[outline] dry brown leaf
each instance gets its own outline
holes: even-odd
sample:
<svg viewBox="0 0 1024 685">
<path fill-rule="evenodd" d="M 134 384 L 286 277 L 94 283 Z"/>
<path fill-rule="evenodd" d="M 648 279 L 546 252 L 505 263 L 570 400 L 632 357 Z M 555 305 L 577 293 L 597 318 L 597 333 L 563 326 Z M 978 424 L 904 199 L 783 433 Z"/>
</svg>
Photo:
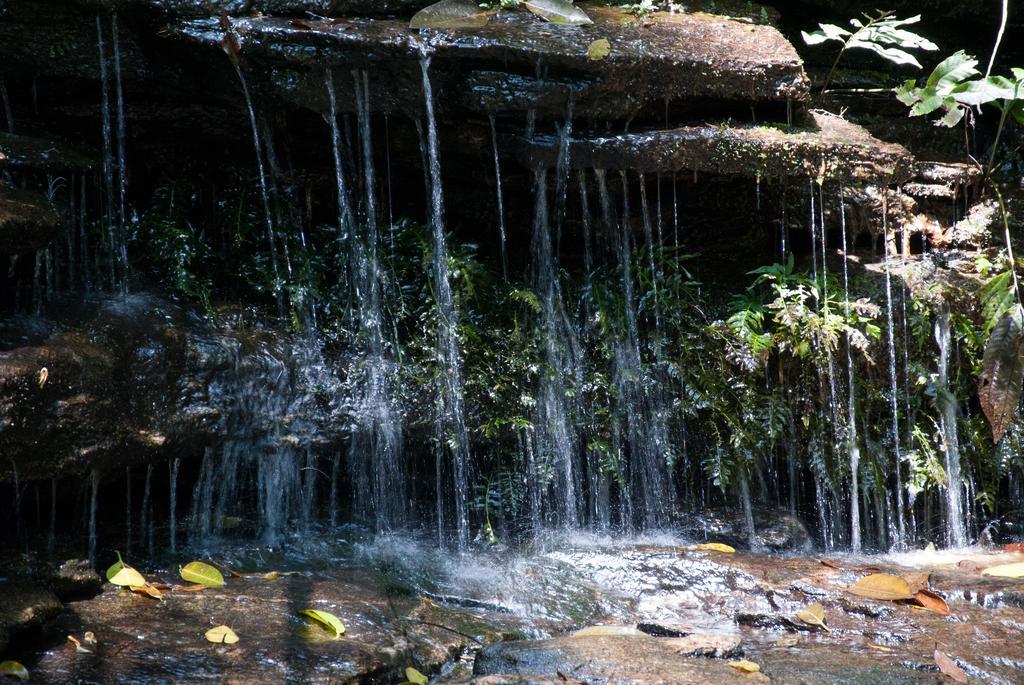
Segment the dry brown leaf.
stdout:
<svg viewBox="0 0 1024 685">
<path fill-rule="evenodd" d="M 973 560 L 965 559 L 957 562 L 957 568 L 964 571 L 971 572 L 979 572 L 984 568 L 979 564 Z"/>
<path fill-rule="evenodd" d="M 867 648 L 883 653 L 893 653 L 895 650 L 891 648 L 873 643 L 869 643 Z"/>
<path fill-rule="evenodd" d="M 819 563 L 827 567 L 832 569 L 843 570 L 843 567 L 834 562 L 830 560 L 824 559 L 818 559 Z"/>
<path fill-rule="evenodd" d="M 1004 545 L 1004 551 L 1011 553 L 1024 553 L 1024 543 L 1017 542 L 1015 543 L 1009 543 Z"/>
<path fill-rule="evenodd" d="M 931 573 L 927 570 L 922 572 L 913 572 L 901 574 L 901 576 L 906 582 L 913 594 L 921 590 L 926 590 L 929 586 L 929 581 Z"/>
<path fill-rule="evenodd" d="M 81 642 L 78 639 L 71 635 L 67 636 L 68 641 L 75 645 L 76 653 L 92 653 L 92 651 L 83 646 Z"/>
<path fill-rule="evenodd" d="M 825 623 L 825 614 L 824 609 L 820 603 L 814 603 L 797 612 L 796 618 L 806 624 L 821 628 L 828 632 L 831 632 L 829 627 Z"/>
<path fill-rule="evenodd" d="M 729 662 L 729 666 L 739 671 L 746 673 L 756 673 L 760 671 L 760 667 L 758 664 L 748 660 L 738 660 Z"/>
<path fill-rule="evenodd" d="M 947 603 L 941 596 L 928 590 L 919 590 L 915 595 L 914 600 L 927 610 L 947 617 L 951 613 Z"/>
<path fill-rule="evenodd" d="M 989 567 L 981 571 L 982 575 L 1015 579 L 1020 578 L 1024 578 L 1024 562 L 1017 562 L 1019 563 L 1002 564 Z"/>
<path fill-rule="evenodd" d="M 161 600 L 163 596 L 159 589 L 149 584 L 138 586 L 129 586 L 130 590 L 135 593 L 147 596 L 156 599 Z"/>
<path fill-rule="evenodd" d="M 200 584 L 192 584 L 188 585 L 176 585 L 172 586 L 173 590 L 178 591 L 196 592 L 201 591 L 208 589 L 208 586 Z"/>
<path fill-rule="evenodd" d="M 893 601 L 913 598 L 914 594 L 906 581 L 902 578 L 882 573 L 877 573 L 861 578 L 847 589 L 853 594 L 870 599 Z"/>
<path fill-rule="evenodd" d="M 936 649 L 933 656 L 936 664 L 943 673 L 954 680 L 959 683 L 968 683 L 967 675 L 964 672 L 951 658 L 939 650 Z"/>
</svg>

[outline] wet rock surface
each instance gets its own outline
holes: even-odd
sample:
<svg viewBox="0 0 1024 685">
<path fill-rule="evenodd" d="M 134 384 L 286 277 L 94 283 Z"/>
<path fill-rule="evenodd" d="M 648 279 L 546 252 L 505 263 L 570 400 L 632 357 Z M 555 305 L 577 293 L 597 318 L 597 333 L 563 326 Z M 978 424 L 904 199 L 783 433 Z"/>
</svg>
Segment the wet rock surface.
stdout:
<svg viewBox="0 0 1024 685">
<path fill-rule="evenodd" d="M 130 682 L 396 682 L 407 665 L 440 678 L 435 682 L 488 684 L 573 682 L 688 683 L 928 683 L 940 676 L 932 656 L 937 644 L 978 682 L 1017 683 L 1024 671 L 1019 652 L 1019 630 L 1024 621 L 1018 581 L 985 577 L 956 563 L 965 557 L 978 567 L 1018 560 L 1020 555 L 971 552 L 828 559 L 697 552 L 678 546 L 567 545 L 560 551 L 540 551 L 528 556 L 487 551 L 417 567 L 417 546 L 408 547 L 405 571 L 379 562 L 342 562 L 269 581 L 259 573 L 243 578 L 228 577 L 226 587 L 190 592 L 167 588 L 161 601 L 107 586 L 97 598 L 75 602 L 45 629 L 52 645 L 34 654 L 20 651 L 36 682 L 103 682 L 112 675 Z M 905 603 L 855 597 L 846 589 L 861 576 L 876 572 L 911 575 L 949 602 L 949 617 Z M 331 611 L 348 627 L 340 641 L 300 638 L 296 613 L 308 607 Z M 223 623 L 232 627 L 241 639 L 236 645 L 213 645 L 202 639 L 206 629 Z M 812 601 L 822 603 L 829 631 L 802 623 L 795 614 Z M 99 644 L 93 654 L 77 653 L 65 635 L 81 636 L 94 631 Z M 420 579 L 400 593 L 379 572 L 385 567 L 407 579 Z M 634 627 L 642 622 L 648 631 L 656 616 L 674 637 L 657 637 Z M 761 674 L 746 675 L 728 665 L 738 658 L 759 664 Z M 179 583 L 170 568 L 146 574 L 151 582 Z M 453 597 L 449 587 L 459 587 L 469 602 L 431 601 L 423 595 Z M 573 596 L 574 605 L 558 605 Z"/>
<path fill-rule="evenodd" d="M 65 317 L 59 325 L 42 320 L 10 319 L 0 330 L 0 448 L 7 458 L 0 465 L 0 480 L 12 481 L 16 474 L 26 480 L 68 476 L 90 472 L 109 473 L 121 466 L 168 459 L 184 450 L 198 451 L 215 436 L 224 436 L 225 403 L 237 402 L 246 382 L 246 369 L 277 369 L 277 377 L 297 397 L 307 390 L 303 380 L 291 375 L 289 364 L 292 342 L 243 323 L 237 327 L 222 319 L 220 326 L 192 319 L 168 301 L 142 294 L 101 300 Z M 295 404 L 286 418 L 304 426 L 299 433 L 285 427 L 277 437 L 299 446 L 330 442 L 333 432 L 327 424 L 314 433 L 313 428 L 326 416 Z"/>
<path fill-rule="evenodd" d="M 61 603 L 53 593 L 29 582 L 8 578 L 0 579 L 0 656 L 4 653 L 10 640 L 26 632 L 40 629 L 44 623 L 57 615 L 62 609 Z"/>
<path fill-rule="evenodd" d="M 29 191 L 15 190 L 0 186 L 0 254 L 16 254 L 45 248 L 56 236 L 62 225 L 61 217 L 50 204 L 46 197 Z"/>
<path fill-rule="evenodd" d="M 94 170 L 97 164 L 96 154 L 82 148 L 46 139 L 16 135 L 0 132 L 0 169 L 58 172 L 73 170 L 87 171 Z"/>
<path fill-rule="evenodd" d="M 764 676 L 752 678 L 731 668 L 723 661 L 694 657 L 692 640 L 676 638 L 594 636 L 590 637 L 562 637 L 543 640 L 498 643 L 482 650 L 476 657 L 474 673 L 484 676 L 495 673 L 541 676 L 554 673 L 589 681 L 646 684 L 651 683 L 736 683 L 769 682 Z"/>
<path fill-rule="evenodd" d="M 754 533 L 754 543 L 756 548 L 762 551 L 799 551 L 808 548 L 810 544 L 810 535 L 806 527 L 800 519 L 784 510 L 758 508 L 753 509 Z M 689 537 L 718 541 L 740 549 L 747 549 L 751 542 L 746 526 L 746 522 L 742 512 L 729 509 L 710 509 L 687 519 L 682 526 L 683 533 Z"/>
</svg>

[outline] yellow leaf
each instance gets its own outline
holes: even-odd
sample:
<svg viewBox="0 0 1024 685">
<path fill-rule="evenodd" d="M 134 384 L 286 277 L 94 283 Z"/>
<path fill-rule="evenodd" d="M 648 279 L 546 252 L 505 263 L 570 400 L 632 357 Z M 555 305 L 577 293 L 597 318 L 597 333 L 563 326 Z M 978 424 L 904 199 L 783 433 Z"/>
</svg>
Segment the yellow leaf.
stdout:
<svg viewBox="0 0 1024 685">
<path fill-rule="evenodd" d="M 29 673 L 25 667 L 20 663 L 16 661 L 4 661 L 0 663 L 0 677 L 11 677 L 25 681 L 29 681 Z"/>
<path fill-rule="evenodd" d="M 825 613 L 822 605 L 818 603 L 814 603 L 797 612 L 796 618 L 809 625 L 822 628 L 829 633 L 831 631 L 825 623 Z"/>
<path fill-rule="evenodd" d="M 345 626 L 337 617 L 330 613 L 325 611 L 309 609 L 299 612 L 299 616 L 312 625 L 317 625 L 331 634 L 332 639 L 339 639 L 341 635 L 345 633 Z"/>
<path fill-rule="evenodd" d="M 49 373 L 47 367 L 43 367 L 39 370 L 37 378 L 38 382 L 38 386 L 41 390 L 44 387 L 47 381 Z"/>
<path fill-rule="evenodd" d="M 107 569 L 106 574 L 108 581 L 115 585 L 122 586 L 143 586 L 147 585 L 145 578 L 138 571 L 124 563 L 119 552 L 115 551 L 118 561 Z"/>
<path fill-rule="evenodd" d="M 593 41 L 588 47 L 588 59 L 591 61 L 597 61 L 602 60 L 610 54 L 611 48 L 609 41 L 603 38 Z"/>
<path fill-rule="evenodd" d="M 993 566 L 982 570 L 981 574 L 995 577 L 1002 577 L 1015 579 L 1024 577 L 1024 562 L 1016 562 L 1018 563 L 1005 564 Z"/>
<path fill-rule="evenodd" d="M 264 574 L 262 576 L 263 579 L 272 581 L 280 578 L 281 574 L 276 571 L 272 571 Z"/>
<path fill-rule="evenodd" d="M 160 600 L 163 596 L 159 589 L 149 584 L 145 584 L 141 585 L 135 585 L 129 586 L 130 590 L 136 593 L 141 594 Z"/>
<path fill-rule="evenodd" d="M 850 593 L 863 597 L 880 600 L 898 600 L 914 598 L 914 594 L 905 579 L 899 577 L 881 573 L 877 573 L 861 578 L 848 588 Z"/>
<path fill-rule="evenodd" d="M 235 632 L 229 627 L 224 625 L 220 625 L 210 629 L 205 634 L 205 638 L 210 642 L 214 643 L 233 644 L 238 642 L 239 638 Z"/>
<path fill-rule="evenodd" d="M 224 586 L 224 579 L 220 571 L 208 564 L 197 561 L 193 561 L 180 569 L 180 574 L 183 579 L 188 582 L 202 585 L 213 588 L 218 588 Z"/>
<path fill-rule="evenodd" d="M 405 675 L 407 680 L 415 685 L 427 685 L 429 681 L 428 677 L 423 674 L 416 669 L 408 666 L 405 670 Z"/>
<path fill-rule="evenodd" d="M 738 660 L 729 662 L 728 666 L 745 673 L 756 673 L 760 671 L 760 667 L 758 664 L 748 660 Z"/>
<path fill-rule="evenodd" d="M 711 543 L 704 543 L 696 545 L 694 549 L 701 551 L 714 551 L 732 555 L 736 550 L 731 546 L 721 543 L 713 542 Z"/>
</svg>

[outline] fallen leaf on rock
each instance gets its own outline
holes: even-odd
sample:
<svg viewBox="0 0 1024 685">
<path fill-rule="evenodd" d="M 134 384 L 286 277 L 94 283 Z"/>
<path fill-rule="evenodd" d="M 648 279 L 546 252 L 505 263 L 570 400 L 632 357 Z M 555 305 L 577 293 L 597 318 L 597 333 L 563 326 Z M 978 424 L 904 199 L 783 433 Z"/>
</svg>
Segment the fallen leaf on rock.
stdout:
<svg viewBox="0 0 1024 685">
<path fill-rule="evenodd" d="M 611 49 L 610 42 L 606 39 L 597 39 L 588 46 L 588 59 L 591 61 L 597 61 L 602 60 L 610 54 Z"/>
<path fill-rule="evenodd" d="M 589 16 L 576 6 L 569 0 L 524 0 L 525 7 L 533 14 L 545 20 L 553 23 L 571 25 L 580 25 L 593 23 Z"/>
<path fill-rule="evenodd" d="M 88 631 L 84 634 L 83 639 L 84 643 L 88 646 L 94 648 L 99 644 L 95 636 L 95 635 L 92 631 Z"/>
<path fill-rule="evenodd" d="M 108 581 L 115 585 L 122 586 L 143 586 L 147 584 L 145 578 L 135 569 L 125 564 L 119 552 L 115 551 L 118 561 L 107 569 L 106 574 Z"/>
<path fill-rule="evenodd" d="M 630 625 L 597 625 L 595 626 L 588 626 L 574 632 L 572 637 L 591 637 L 614 636 L 638 636 L 643 634 L 637 627 Z"/>
<path fill-rule="evenodd" d="M 281 574 L 279 572 L 273 571 L 262 574 L 263 579 L 272 581 L 280 578 Z"/>
<path fill-rule="evenodd" d="M 128 588 L 133 592 L 147 596 L 156 599 L 161 600 L 163 596 L 159 589 L 149 584 L 145 584 L 141 585 L 133 585 Z"/>
<path fill-rule="evenodd" d="M 1024 543 L 1018 542 L 1016 543 L 1009 543 L 1004 545 L 1004 551 L 1011 553 L 1024 553 Z"/>
<path fill-rule="evenodd" d="M 913 572 L 901 574 L 901 576 L 906 582 L 912 593 L 915 593 L 928 588 L 931 573 L 927 571 L 922 572 Z"/>
<path fill-rule="evenodd" d="M 221 625 L 210 629 L 205 633 L 205 638 L 210 642 L 214 643 L 233 644 L 239 641 L 238 635 L 229 627 L 225 625 Z"/>
<path fill-rule="evenodd" d="M 734 554 L 736 550 L 732 547 L 722 543 L 712 542 L 710 543 L 704 543 L 695 545 L 694 549 L 701 551 L 714 551 L 729 554 Z"/>
<path fill-rule="evenodd" d="M 196 592 L 205 590 L 209 589 L 209 586 L 201 584 L 192 584 L 188 585 L 175 585 L 171 587 L 175 591 Z"/>
<path fill-rule="evenodd" d="M 801 639 L 796 635 L 789 634 L 781 637 L 775 641 L 774 645 L 780 647 L 793 647 L 797 645 Z"/>
<path fill-rule="evenodd" d="M 892 600 L 912 599 L 914 595 L 906 581 L 902 578 L 882 573 L 875 573 L 862 578 L 846 589 L 853 594 L 870 599 L 894 601 Z"/>
<path fill-rule="evenodd" d="M 868 648 L 879 652 L 888 654 L 894 652 L 895 650 L 889 647 L 884 646 L 873 643 L 868 643 Z"/>
<path fill-rule="evenodd" d="M 409 29 L 442 29 L 477 28 L 485 26 L 491 16 L 480 8 L 474 0 L 441 0 L 415 13 L 410 22 Z"/>
<path fill-rule="evenodd" d="M 827 567 L 832 569 L 843 570 L 843 567 L 834 562 L 830 560 L 824 559 L 818 559 L 819 563 Z"/>
<path fill-rule="evenodd" d="M 75 645 L 76 653 L 92 653 L 92 651 L 84 647 L 80 641 L 72 635 L 67 636 L 68 641 Z"/>
<path fill-rule="evenodd" d="M 428 677 L 420 672 L 416 669 L 408 666 L 405 670 L 405 675 L 407 680 L 414 685 L 427 685 L 429 681 Z"/>
<path fill-rule="evenodd" d="M 220 571 L 211 565 L 198 561 L 193 561 L 180 569 L 180 574 L 183 580 L 187 581 L 194 584 L 198 584 L 213 588 L 218 588 L 224 586 L 224 578 Z"/>
<path fill-rule="evenodd" d="M 299 612 L 299 616 L 310 625 L 314 625 L 322 629 L 330 635 L 332 639 L 339 639 L 341 635 L 345 633 L 345 626 L 337 617 L 327 611 L 309 609 Z"/>
<path fill-rule="evenodd" d="M 937 594 L 928 590 L 919 590 L 915 595 L 914 599 L 923 607 L 929 611 L 945 616 L 951 615 L 950 609 L 944 598 Z"/>
<path fill-rule="evenodd" d="M 1024 578 L 1024 562 L 1016 562 L 1018 563 L 1004 564 L 988 567 L 981 571 L 982 575 L 997 577 L 1011 578 L 1013 579 L 1020 578 Z"/>
<path fill-rule="evenodd" d="M 934 655 L 934 659 L 936 664 L 943 673 L 954 680 L 959 683 L 968 683 L 967 675 L 964 672 L 951 658 L 939 650 L 935 650 Z"/>
<path fill-rule="evenodd" d="M 760 667 L 758 664 L 748 660 L 739 660 L 735 661 L 731 661 L 728 665 L 734 669 L 746 673 L 755 673 L 760 672 Z"/>
<path fill-rule="evenodd" d="M 29 681 L 29 672 L 20 662 L 9 660 L 0 662 L 0 677 L 10 677 L 25 681 Z"/>
<path fill-rule="evenodd" d="M 796 618 L 806 624 L 821 628 L 828 632 L 832 632 L 825 623 L 825 614 L 824 609 L 820 603 L 814 603 L 797 612 Z"/>
<path fill-rule="evenodd" d="M 47 381 L 49 373 L 47 367 L 42 367 L 39 371 L 37 376 L 38 386 L 41 390 L 44 387 Z"/>
</svg>

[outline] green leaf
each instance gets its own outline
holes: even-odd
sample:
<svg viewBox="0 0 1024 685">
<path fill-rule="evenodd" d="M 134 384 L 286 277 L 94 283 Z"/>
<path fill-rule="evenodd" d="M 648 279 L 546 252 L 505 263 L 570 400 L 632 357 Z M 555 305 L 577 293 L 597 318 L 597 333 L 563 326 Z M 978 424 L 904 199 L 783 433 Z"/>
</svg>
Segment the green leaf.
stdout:
<svg viewBox="0 0 1024 685">
<path fill-rule="evenodd" d="M 803 38 L 806 44 L 810 45 L 814 45 L 822 43 L 828 40 L 836 40 L 841 42 L 845 41 L 845 37 L 853 34 L 851 32 L 836 25 L 819 23 L 821 30 L 812 32 L 801 32 Z"/>
<path fill-rule="evenodd" d="M 602 60 L 610 54 L 611 46 L 607 39 L 599 39 L 592 42 L 588 48 L 588 59 L 592 61 L 597 61 Z"/>
<path fill-rule="evenodd" d="M 183 579 L 188 582 L 202 585 L 212 588 L 224 587 L 224 579 L 220 571 L 208 564 L 197 561 L 193 561 L 180 569 L 180 574 Z"/>
<path fill-rule="evenodd" d="M 976 68 L 978 60 L 960 50 L 944 60 L 937 66 L 929 76 L 925 85 L 926 90 L 943 94 L 947 94 L 959 83 L 980 73 Z"/>
<path fill-rule="evenodd" d="M 124 563 L 119 552 L 114 551 L 119 560 L 107 569 L 106 574 L 108 581 L 115 585 L 122 586 L 145 586 L 147 583 L 145 579 L 138 571 Z"/>
<path fill-rule="evenodd" d="M 0 662 L 0 678 L 15 678 L 24 681 L 29 681 L 29 672 L 20 662 L 9 660 Z"/>
<path fill-rule="evenodd" d="M 979 400 L 983 411 L 990 422 L 994 443 L 1000 441 L 1017 411 L 1024 382 L 1024 312 L 1019 305 L 1014 311 L 1004 316 L 994 328 L 984 353 L 979 381 Z"/>
<path fill-rule="evenodd" d="M 214 643 L 233 644 L 239 641 L 238 635 L 229 627 L 225 625 L 221 625 L 210 629 L 205 633 L 205 639 L 210 642 Z"/>
<path fill-rule="evenodd" d="M 427 685 L 429 681 L 428 677 L 416 669 L 408 666 L 405 670 L 406 680 L 414 685 Z"/>
<path fill-rule="evenodd" d="M 987 78 L 960 83 L 951 90 L 951 95 L 960 103 L 967 106 L 979 106 L 999 100 L 1014 100 L 1017 95 L 1015 83 L 1006 77 L 998 76 L 991 76 Z"/>
<path fill-rule="evenodd" d="M 410 29 L 436 29 L 479 28 L 485 26 L 489 21 L 490 13 L 481 10 L 477 3 L 472 0 L 442 0 L 425 8 L 416 13 L 412 18 L 409 25 Z"/>
<path fill-rule="evenodd" d="M 525 0 L 525 6 L 532 13 L 551 23 L 570 25 L 581 25 L 593 23 L 591 19 L 581 10 L 568 0 Z"/>
<path fill-rule="evenodd" d="M 339 639 L 341 635 L 345 633 L 345 626 L 337 617 L 327 611 L 309 609 L 299 612 L 299 616 L 309 624 L 314 625 L 324 630 L 329 633 L 332 639 Z"/>
</svg>

